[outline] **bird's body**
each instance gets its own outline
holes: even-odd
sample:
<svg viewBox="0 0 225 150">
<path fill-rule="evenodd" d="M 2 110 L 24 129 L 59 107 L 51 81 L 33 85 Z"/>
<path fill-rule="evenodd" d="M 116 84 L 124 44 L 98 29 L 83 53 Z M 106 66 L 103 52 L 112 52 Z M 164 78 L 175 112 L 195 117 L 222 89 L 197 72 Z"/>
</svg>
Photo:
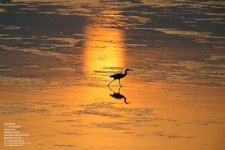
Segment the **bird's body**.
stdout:
<svg viewBox="0 0 225 150">
<path fill-rule="evenodd" d="M 107 85 L 109 86 L 113 81 L 118 80 L 119 80 L 119 83 L 121 87 L 122 85 L 120 83 L 120 79 L 125 77 L 127 75 L 127 71 L 131 71 L 131 69 L 126 69 L 124 74 L 120 73 L 109 76 L 112 78 L 115 78 Z"/>
<path fill-rule="evenodd" d="M 126 76 L 126 74 L 123 74 L 120 73 L 112 75 L 109 77 L 116 79 L 120 79 Z"/>
</svg>

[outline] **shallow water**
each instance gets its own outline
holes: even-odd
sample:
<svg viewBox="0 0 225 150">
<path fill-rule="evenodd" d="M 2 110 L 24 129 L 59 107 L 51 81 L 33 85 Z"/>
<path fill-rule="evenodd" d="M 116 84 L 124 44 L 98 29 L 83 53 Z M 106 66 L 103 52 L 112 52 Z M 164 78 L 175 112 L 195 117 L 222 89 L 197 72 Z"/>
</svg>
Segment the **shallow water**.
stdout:
<svg viewBox="0 0 225 150">
<path fill-rule="evenodd" d="M 224 109 L 225 63 L 225 38 L 224 1 L 218 1 L 159 1 L 138 0 L 134 1 L 110 1 L 84 0 L 80 1 L 64 0 L 15 0 L 10 3 L 0 4 L 0 96 L 1 107 L 0 111 L 1 123 L 8 122 L 15 122 L 21 124 L 25 131 L 32 135 L 27 139 L 33 143 L 16 149 L 147 149 L 191 149 L 211 149 L 224 149 L 225 115 Z M 117 81 L 113 82 L 110 89 L 106 86 L 111 80 L 108 75 L 119 72 L 123 72 L 125 68 L 130 68 L 134 71 L 128 73 L 127 77 L 120 82 L 125 86 L 120 89 Z M 10 149 L 14 147 L 3 147 L 3 149 Z"/>
<path fill-rule="evenodd" d="M 106 80 L 105 76 L 114 72 L 122 71 L 125 67 L 132 68 L 136 79 L 146 82 L 158 81 L 163 82 L 182 83 L 194 85 L 215 86 L 224 86 L 225 77 L 224 66 L 225 57 L 224 52 L 224 2 L 220 1 L 201 2 L 197 1 L 174 1 L 166 2 L 144 1 L 128 1 L 124 2 L 116 1 L 107 2 L 103 1 L 75 1 L 68 0 L 63 2 L 58 0 L 30 1 L 22 1 L 16 0 L 12 3 L 6 4 L 1 4 L 1 61 L 0 72 L 2 84 L 14 84 L 14 80 L 33 79 L 40 79 L 68 84 L 79 80 L 79 84 L 85 82 L 93 82 L 91 84 L 105 85 Z M 41 82 L 37 80 L 33 82 Z"/>
<path fill-rule="evenodd" d="M 0 108 L 1 122 L 15 122 L 23 127 L 23 131 L 31 135 L 25 139 L 32 144 L 15 148 L 18 149 L 71 149 L 75 148 L 80 149 L 147 149 L 151 148 L 158 149 L 174 149 L 175 146 L 178 149 L 190 149 L 190 144 L 192 149 L 224 149 L 224 143 L 225 115 L 224 106 L 224 90 L 220 89 L 208 88 L 188 87 L 184 86 L 153 83 L 147 88 L 137 83 L 134 86 L 118 88 L 113 86 L 111 90 L 106 87 L 93 87 L 87 86 L 63 87 L 51 89 L 16 89 L 12 90 L 11 88 L 1 90 L 1 106 Z M 112 95 L 118 92 L 126 98 L 126 105 L 124 99 L 115 99 Z M 16 147 L 2 147 L 7 150 Z"/>
</svg>

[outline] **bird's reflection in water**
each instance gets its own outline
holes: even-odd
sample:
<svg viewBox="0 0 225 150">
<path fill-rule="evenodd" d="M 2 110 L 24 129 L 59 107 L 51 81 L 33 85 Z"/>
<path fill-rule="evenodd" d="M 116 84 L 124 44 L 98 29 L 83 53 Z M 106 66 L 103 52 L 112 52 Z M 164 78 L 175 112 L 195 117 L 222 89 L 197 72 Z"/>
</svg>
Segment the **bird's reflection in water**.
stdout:
<svg viewBox="0 0 225 150">
<path fill-rule="evenodd" d="M 127 101 L 126 97 L 120 93 L 121 85 L 118 90 L 118 92 L 113 91 L 109 86 L 109 89 L 114 93 L 112 94 L 108 94 L 112 97 L 118 99 L 124 99 L 124 103 L 126 104 L 129 104 Z"/>
</svg>

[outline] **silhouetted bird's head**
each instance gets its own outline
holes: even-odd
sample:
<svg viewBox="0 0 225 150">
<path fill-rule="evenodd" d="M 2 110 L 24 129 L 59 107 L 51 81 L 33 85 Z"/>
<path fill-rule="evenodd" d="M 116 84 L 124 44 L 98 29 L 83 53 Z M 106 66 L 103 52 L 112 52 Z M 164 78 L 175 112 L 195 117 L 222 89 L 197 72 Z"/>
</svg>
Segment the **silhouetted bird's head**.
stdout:
<svg viewBox="0 0 225 150">
<path fill-rule="evenodd" d="M 124 70 L 127 71 L 132 71 L 134 70 L 128 69 Z"/>
</svg>

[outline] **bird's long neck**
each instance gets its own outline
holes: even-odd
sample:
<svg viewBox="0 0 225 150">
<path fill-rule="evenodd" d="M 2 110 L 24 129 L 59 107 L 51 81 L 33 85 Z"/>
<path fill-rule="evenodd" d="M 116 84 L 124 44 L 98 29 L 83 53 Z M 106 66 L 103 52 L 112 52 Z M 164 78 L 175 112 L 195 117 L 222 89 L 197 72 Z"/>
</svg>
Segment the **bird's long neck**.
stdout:
<svg viewBox="0 0 225 150">
<path fill-rule="evenodd" d="M 127 70 L 125 70 L 125 72 L 124 76 L 128 75 L 127 74 Z"/>
</svg>

